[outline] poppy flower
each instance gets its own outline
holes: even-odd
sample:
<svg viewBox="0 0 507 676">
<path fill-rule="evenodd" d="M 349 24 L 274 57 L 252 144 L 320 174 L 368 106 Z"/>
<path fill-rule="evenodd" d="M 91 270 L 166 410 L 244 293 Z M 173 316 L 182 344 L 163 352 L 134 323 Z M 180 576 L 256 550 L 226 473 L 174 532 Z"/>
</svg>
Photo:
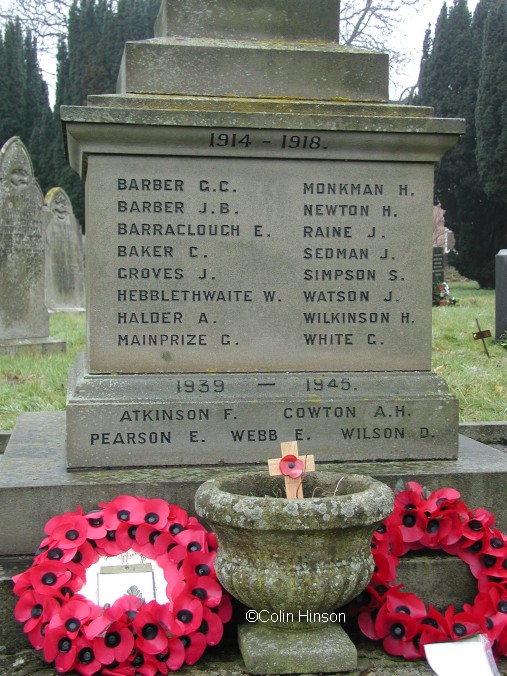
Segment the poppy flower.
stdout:
<svg viewBox="0 0 507 676">
<path fill-rule="evenodd" d="M 137 649 L 149 655 L 155 655 L 159 653 L 164 653 L 167 647 L 168 638 L 166 633 L 171 621 L 171 615 L 166 606 L 160 605 L 155 601 L 151 601 L 142 605 L 133 620 L 132 626 L 136 636 L 135 640 Z"/>
<path fill-rule="evenodd" d="M 134 667 L 136 676 L 138 674 L 142 676 L 156 676 L 161 670 L 161 662 L 157 660 L 156 656 L 148 654 L 144 654 L 143 652 L 138 652 L 130 659 L 130 664 Z"/>
<path fill-rule="evenodd" d="M 137 526 L 135 540 L 132 545 L 133 550 L 143 554 L 146 558 L 155 559 L 157 555 L 155 548 L 156 541 L 163 533 L 159 530 L 147 524 L 142 524 Z"/>
<path fill-rule="evenodd" d="M 159 654 L 155 656 L 158 662 L 165 664 L 170 671 L 175 671 L 180 669 L 183 665 L 185 661 L 185 649 L 179 637 L 171 637 L 168 641 L 168 645 L 166 650 L 163 654 Z"/>
<path fill-rule="evenodd" d="M 195 575 L 201 577 L 210 575 L 216 579 L 216 575 L 214 567 L 214 561 L 216 556 L 216 552 L 207 552 L 198 551 L 194 552 L 189 552 L 185 558 L 181 567 L 182 573 L 186 579 Z"/>
<path fill-rule="evenodd" d="M 119 663 L 115 662 L 110 665 L 103 667 L 101 673 L 104 676 L 135 676 L 135 669 L 129 662 Z"/>
<path fill-rule="evenodd" d="M 418 631 L 418 624 L 414 617 L 404 612 L 395 612 L 383 613 L 379 619 L 380 610 L 375 621 L 375 627 L 380 638 L 383 639 L 383 646 L 386 651 L 393 655 L 403 656 L 408 659 L 414 659 L 413 655 L 415 651 L 412 641 L 415 637 Z"/>
<path fill-rule="evenodd" d="M 494 528 L 494 516 L 486 510 L 481 508 L 469 513 L 469 518 L 463 525 L 463 536 L 464 538 L 473 542 L 482 538 L 488 527 Z"/>
<path fill-rule="evenodd" d="M 167 532 L 163 532 L 155 541 L 154 546 L 155 559 L 163 569 L 165 566 L 165 562 L 169 560 L 176 565 L 181 565 L 188 553 L 188 550 L 182 545 L 178 544 L 174 536 Z"/>
<path fill-rule="evenodd" d="M 223 593 L 223 589 L 216 579 L 209 576 L 202 576 L 192 575 L 186 581 L 186 586 L 190 594 L 198 598 L 204 606 L 211 608 L 217 607 L 220 603 Z"/>
<path fill-rule="evenodd" d="M 108 628 L 106 632 L 94 642 L 94 648 L 97 659 L 104 665 L 109 665 L 115 661 L 124 662 L 128 659 L 134 648 L 134 637 L 130 629 L 124 621 L 118 621 L 112 623 Z"/>
<path fill-rule="evenodd" d="M 90 640 L 91 640 L 104 633 L 108 630 L 110 626 L 119 620 L 125 614 L 126 616 L 126 610 L 119 605 L 118 600 L 112 606 L 108 606 L 100 615 L 95 618 L 85 627 L 84 632 L 85 636 Z M 142 603 L 141 599 L 137 597 L 131 597 L 137 599 Z M 129 596 L 121 598 L 120 601 Z"/>
<path fill-rule="evenodd" d="M 464 611 L 457 613 L 454 612 L 454 608 L 451 606 L 446 610 L 445 615 L 449 628 L 452 640 L 460 639 L 468 635 L 474 634 L 480 632 L 480 624 L 478 619 L 475 614 L 469 611 Z"/>
<path fill-rule="evenodd" d="M 384 581 L 393 582 L 396 576 L 396 569 L 399 562 L 399 559 L 391 554 L 390 550 L 391 548 L 390 544 L 386 539 L 381 541 L 375 541 L 372 545 L 375 551 L 375 571 L 381 576 Z"/>
<path fill-rule="evenodd" d="M 104 518 L 103 510 L 96 509 L 84 515 L 88 522 L 89 527 L 88 534 L 88 538 L 93 540 L 96 538 L 100 538 L 104 537 L 107 531 Z"/>
<path fill-rule="evenodd" d="M 143 519 L 143 523 L 144 523 L 157 529 L 164 529 L 169 521 L 170 515 L 170 506 L 165 500 L 158 498 L 155 498 L 142 501 Z"/>
<path fill-rule="evenodd" d="M 119 547 L 121 547 L 122 551 L 126 552 L 134 548 L 136 540 L 135 539 L 138 527 L 140 527 L 136 525 L 132 525 L 128 523 L 122 523 L 115 529 L 115 540 Z M 107 534 L 107 530 L 105 535 Z"/>
<path fill-rule="evenodd" d="M 62 606 L 52 617 L 49 624 L 50 629 L 54 629 L 58 627 L 64 626 L 69 636 L 76 635 L 83 625 L 89 621 L 93 616 L 98 614 L 98 607 L 83 597 L 78 597 L 74 596 L 70 601 Z"/>
<path fill-rule="evenodd" d="M 80 507 L 74 512 L 68 512 L 53 517 L 47 522 L 44 531 L 49 536 L 42 541 L 41 547 L 54 543 L 63 549 L 79 547 L 88 537 L 89 524 Z"/>
<path fill-rule="evenodd" d="M 208 549 L 208 551 L 216 551 L 218 548 L 218 542 L 215 533 L 213 532 L 206 531 L 206 537 Z"/>
<path fill-rule="evenodd" d="M 145 514 L 143 509 L 141 500 L 137 497 L 125 495 L 122 495 L 117 497 L 109 503 L 98 503 L 103 509 L 103 517 L 106 530 L 115 530 L 122 523 L 128 522 L 131 524 L 137 525 L 143 522 Z"/>
<path fill-rule="evenodd" d="M 75 643 L 77 654 L 74 665 L 74 669 L 80 674 L 84 676 L 91 676 L 99 671 L 102 665 L 98 660 L 95 654 L 94 646 L 83 637 L 79 636 L 75 639 Z"/>
<path fill-rule="evenodd" d="M 383 597 L 383 603 L 382 607 L 379 611 L 377 618 L 381 622 L 383 614 L 398 613 L 403 613 L 419 620 L 423 618 L 427 615 L 427 611 L 425 603 L 414 593 L 401 591 L 400 587 L 390 588 Z"/>
<path fill-rule="evenodd" d="M 46 629 L 49 622 L 47 621 L 37 626 L 25 633 L 31 645 L 37 650 L 43 650 L 46 642 Z"/>
<path fill-rule="evenodd" d="M 76 584 L 71 580 L 72 574 L 63 563 L 55 561 L 48 561 L 29 569 L 29 579 L 35 591 L 44 594 L 53 594 L 66 585 L 72 588 Z M 17 593 L 15 585 L 14 590 Z"/>
<path fill-rule="evenodd" d="M 426 499 L 426 509 L 432 513 L 438 510 L 451 508 L 459 511 L 463 510 L 465 514 L 468 511 L 465 504 L 460 500 L 461 496 L 460 492 L 452 488 L 444 488 L 432 492 Z"/>
<path fill-rule="evenodd" d="M 207 645 L 212 646 L 218 645 L 223 636 L 223 624 L 217 614 L 207 607 L 203 607 L 203 615 L 201 623 L 197 631 L 203 634 L 205 637 Z"/>
<path fill-rule="evenodd" d="M 201 529 L 186 529 L 173 536 L 178 544 L 184 546 L 188 552 L 203 551 L 208 551 L 207 544 L 207 535 L 205 531 Z"/>
<path fill-rule="evenodd" d="M 473 614 L 479 623 L 482 631 L 488 635 L 491 640 L 497 640 L 507 628 L 507 590 L 502 585 L 491 583 L 487 592 L 480 592 L 476 597 L 474 601 L 473 607 L 468 604 L 464 604 L 464 610 L 469 614 Z"/>
<path fill-rule="evenodd" d="M 115 556 L 119 554 L 124 553 L 122 546 L 116 539 L 116 530 L 108 530 L 105 537 L 95 540 L 96 548 L 98 553 L 102 556 Z"/>
<path fill-rule="evenodd" d="M 179 638 L 185 650 L 185 663 L 191 666 L 197 662 L 205 651 L 207 643 L 204 634 L 197 631 L 180 637 Z"/>
<path fill-rule="evenodd" d="M 281 459 L 279 463 L 279 468 L 282 474 L 283 475 L 295 479 L 300 477 L 303 473 L 305 469 L 305 465 L 302 459 L 292 454 L 288 454 Z"/>
<path fill-rule="evenodd" d="M 45 594 L 41 594 L 33 590 L 27 590 L 19 599 L 16 604 L 14 610 L 14 615 L 17 620 L 24 623 L 23 631 L 27 633 L 49 621 L 55 612 L 59 610 L 60 606 L 56 599 Z"/>
<path fill-rule="evenodd" d="M 219 604 L 216 608 L 216 613 L 223 623 L 227 623 L 231 620 L 233 611 L 232 606 L 231 598 L 228 593 L 223 593 L 221 600 Z"/>
<path fill-rule="evenodd" d="M 203 613 L 203 606 L 201 600 L 191 594 L 184 592 L 175 598 L 171 608 L 172 616 L 169 628 L 174 635 L 179 636 L 191 633 L 197 630 L 201 624 Z"/>
</svg>

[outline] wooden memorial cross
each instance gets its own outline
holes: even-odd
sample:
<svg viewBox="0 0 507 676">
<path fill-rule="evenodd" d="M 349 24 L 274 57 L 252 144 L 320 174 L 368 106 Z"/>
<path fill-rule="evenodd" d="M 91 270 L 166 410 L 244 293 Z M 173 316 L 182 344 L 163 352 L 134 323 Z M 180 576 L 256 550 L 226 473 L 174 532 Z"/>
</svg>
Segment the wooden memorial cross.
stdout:
<svg viewBox="0 0 507 676">
<path fill-rule="evenodd" d="M 481 328 L 478 320 L 476 317 L 476 323 L 478 328 L 478 332 L 473 333 L 474 340 L 482 340 L 483 346 L 488 358 L 491 358 L 485 341 L 485 338 L 491 337 L 491 330 L 481 330 Z"/>
<path fill-rule="evenodd" d="M 299 499 L 303 498 L 303 477 L 305 473 L 315 471 L 315 461 L 313 455 L 305 455 L 299 456 L 297 441 L 281 442 L 281 452 L 282 458 L 268 459 L 268 467 L 270 476 L 284 476 L 285 482 L 286 497 L 290 500 Z M 290 471 L 294 476 L 288 475 L 285 471 Z M 285 457 L 288 460 L 284 461 Z"/>
</svg>

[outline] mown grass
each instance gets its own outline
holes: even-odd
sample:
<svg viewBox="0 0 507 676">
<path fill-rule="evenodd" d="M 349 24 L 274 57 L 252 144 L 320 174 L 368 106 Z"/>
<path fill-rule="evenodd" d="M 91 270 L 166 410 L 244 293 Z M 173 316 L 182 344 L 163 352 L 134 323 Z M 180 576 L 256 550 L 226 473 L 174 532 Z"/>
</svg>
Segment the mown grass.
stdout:
<svg viewBox="0 0 507 676">
<path fill-rule="evenodd" d="M 451 282 L 451 292 L 459 300 L 457 305 L 433 308 L 433 341 L 432 368 L 444 378 L 458 398 L 460 405 L 460 417 L 463 422 L 476 421 L 495 421 L 507 420 L 507 350 L 487 339 L 487 343 L 491 358 L 486 357 L 481 341 L 474 341 L 472 334 L 476 331 L 476 317 L 483 329 L 490 329 L 494 334 L 494 292 L 479 289 L 476 283 L 467 281 Z M 68 374 L 78 352 L 85 350 L 85 313 L 68 314 L 64 313 L 51 315 L 50 336 L 67 340 L 67 353 L 45 356 L 0 357 L 0 430 L 12 429 L 19 414 L 26 411 L 56 410 L 65 408 Z"/>
<path fill-rule="evenodd" d="M 85 349 L 85 313 L 58 313 L 50 316 L 50 337 L 66 340 L 67 344 L 67 352 L 47 355 L 0 356 L 0 430 L 7 430 L 13 428 L 17 418 L 21 412 L 65 409 L 68 374 L 77 354 Z"/>
<path fill-rule="evenodd" d="M 485 339 L 490 358 L 485 353 L 482 342 L 474 340 L 473 333 L 477 331 L 476 318 L 483 330 L 489 329 L 494 337 L 495 321 L 495 291 L 479 289 L 475 282 L 467 281 L 450 282 L 451 293 L 459 300 L 456 305 L 433 308 L 432 369 L 446 380 L 450 388 L 458 398 L 460 407 L 460 418 L 461 422 L 482 421 L 498 421 L 507 420 L 507 350 L 493 343 L 493 338 Z"/>
</svg>

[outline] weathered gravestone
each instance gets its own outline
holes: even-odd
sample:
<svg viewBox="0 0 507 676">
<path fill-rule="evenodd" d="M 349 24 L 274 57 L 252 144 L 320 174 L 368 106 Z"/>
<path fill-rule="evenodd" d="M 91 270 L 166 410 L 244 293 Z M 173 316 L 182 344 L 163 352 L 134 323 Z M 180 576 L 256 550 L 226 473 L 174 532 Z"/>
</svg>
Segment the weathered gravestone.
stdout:
<svg viewBox="0 0 507 676">
<path fill-rule="evenodd" d="M 495 257 L 495 339 L 499 340 L 503 333 L 507 331 L 507 249 L 501 249 Z"/>
<path fill-rule="evenodd" d="M 33 175 L 31 159 L 22 141 L 17 137 L 13 137 L 4 144 L 0 151 L 0 354 L 14 354 L 27 349 L 45 352 L 63 351 L 66 343 L 49 337 L 49 317 L 45 302 L 45 231 L 47 223 L 47 214 L 42 193 Z"/>
<path fill-rule="evenodd" d="M 69 197 L 62 188 L 58 187 L 50 190 L 44 199 L 49 211 L 49 219 L 47 229 L 46 286 L 46 304 L 49 309 L 55 311 L 75 311 L 84 309 L 85 300 L 83 244 L 80 224 L 75 217 Z"/>
<path fill-rule="evenodd" d="M 457 457 L 457 403 L 442 379 L 431 373 L 432 164 L 455 142 L 462 122 L 432 118 L 432 109 L 388 105 L 388 56 L 342 48 L 336 39 L 336 2 L 255 2 L 164 0 L 158 19 L 156 39 L 126 44 L 116 96 L 90 96 L 88 107 L 63 108 L 70 162 L 87 182 L 88 348 L 75 367 L 67 408 L 67 451 L 69 467 L 237 463 L 267 459 L 281 440 L 297 439 L 322 460 L 364 460 Z"/>
</svg>

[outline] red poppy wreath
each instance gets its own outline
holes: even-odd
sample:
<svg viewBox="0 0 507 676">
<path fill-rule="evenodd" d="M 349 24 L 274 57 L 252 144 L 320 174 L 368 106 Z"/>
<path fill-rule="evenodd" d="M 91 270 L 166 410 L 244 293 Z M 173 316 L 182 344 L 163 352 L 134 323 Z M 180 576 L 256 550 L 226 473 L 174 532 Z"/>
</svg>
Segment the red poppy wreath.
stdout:
<svg viewBox="0 0 507 676">
<path fill-rule="evenodd" d="M 223 623 L 230 621 L 232 611 L 230 599 L 217 581 L 214 566 L 217 544 L 215 536 L 181 508 L 159 499 L 149 499 L 123 495 L 108 503 L 99 504 L 99 510 L 84 514 L 81 509 L 55 516 L 45 526 L 45 537 L 31 567 L 14 578 L 14 593 L 20 597 L 15 607 L 15 618 L 24 624 L 24 630 L 34 648 L 43 650 L 45 661 L 54 663 L 59 674 L 74 670 L 85 676 L 101 673 L 105 676 L 153 676 L 178 670 L 183 664 L 193 665 L 202 655 L 207 645 L 217 645 L 223 636 Z M 117 560 L 139 573 L 128 578 L 129 582 L 150 578 L 151 590 L 161 590 L 163 600 L 143 599 L 143 584 L 132 584 L 129 589 L 100 605 L 89 599 L 84 590 L 87 577 L 94 565 Z M 115 589 L 113 582 L 125 577 L 106 573 L 121 572 L 112 566 L 103 575 L 105 592 Z M 154 580 L 153 568 L 160 577 L 158 586 Z M 131 565 L 133 555 L 142 563 Z M 98 588 L 98 574 L 92 584 Z"/>
<path fill-rule="evenodd" d="M 469 510 L 457 490 L 446 488 L 430 493 L 416 482 L 409 482 L 396 493 L 393 513 L 380 526 L 375 533 L 372 542 L 375 571 L 367 588 L 350 604 L 350 613 L 357 615 L 359 628 L 369 639 L 382 640 L 386 652 L 409 659 L 424 659 L 424 646 L 429 643 L 457 640 L 465 636 L 480 633 L 488 635 L 496 657 L 507 655 L 507 536 L 495 528 L 493 515 L 484 509 Z M 467 604 L 457 613 L 452 605 L 442 613 L 431 605 L 427 606 L 416 594 L 402 591 L 402 586 L 395 583 L 396 571 L 400 558 L 408 552 L 422 549 L 437 550 L 457 556 L 467 564 L 478 583 L 478 592 L 473 604 Z"/>
</svg>

